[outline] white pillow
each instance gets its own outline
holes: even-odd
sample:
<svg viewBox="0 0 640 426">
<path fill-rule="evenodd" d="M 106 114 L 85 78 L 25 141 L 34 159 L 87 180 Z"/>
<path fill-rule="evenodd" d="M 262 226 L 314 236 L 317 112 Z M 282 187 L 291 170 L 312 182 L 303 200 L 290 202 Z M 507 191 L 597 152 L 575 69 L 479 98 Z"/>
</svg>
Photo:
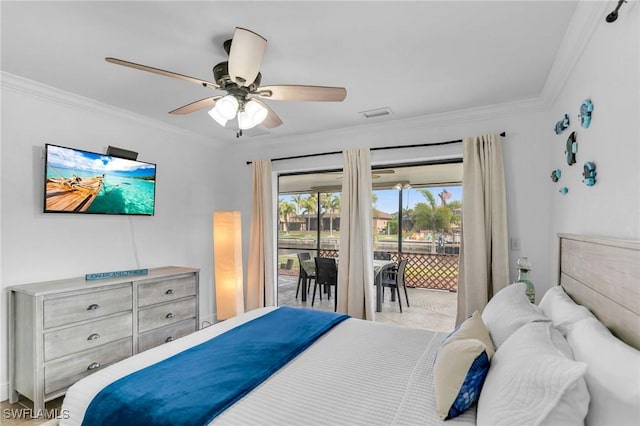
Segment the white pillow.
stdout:
<svg viewBox="0 0 640 426">
<path fill-rule="evenodd" d="M 576 360 L 585 362 L 589 365 L 585 377 L 591 398 L 591 406 L 586 420 L 588 425 L 613 425 L 620 426 L 640 424 L 640 352 L 616 338 L 602 323 L 595 319 L 588 319 L 574 324 L 567 334 L 567 340 L 572 348 Z"/>
<path fill-rule="evenodd" d="M 595 319 L 594 315 L 585 307 L 577 304 L 567 295 L 561 286 L 555 286 L 546 292 L 540 302 L 539 306 L 543 311 L 547 317 L 551 319 L 555 327 L 566 337 L 569 328 L 575 323 L 581 320 L 589 318 Z"/>
<path fill-rule="evenodd" d="M 482 312 L 482 320 L 487 327 L 496 349 L 498 349 L 506 339 L 523 325 L 535 321 L 550 321 L 539 307 L 531 303 L 526 295 L 526 285 L 523 283 L 514 283 L 502 289 L 492 297 Z"/>
<path fill-rule="evenodd" d="M 568 359 L 563 352 L 553 344 L 556 340 L 563 338 L 550 322 L 534 322 L 525 325 L 515 332 L 495 353 L 478 402 L 477 417 L 477 425 L 582 425 L 588 409 L 589 396 L 583 377 L 588 365 Z"/>
</svg>

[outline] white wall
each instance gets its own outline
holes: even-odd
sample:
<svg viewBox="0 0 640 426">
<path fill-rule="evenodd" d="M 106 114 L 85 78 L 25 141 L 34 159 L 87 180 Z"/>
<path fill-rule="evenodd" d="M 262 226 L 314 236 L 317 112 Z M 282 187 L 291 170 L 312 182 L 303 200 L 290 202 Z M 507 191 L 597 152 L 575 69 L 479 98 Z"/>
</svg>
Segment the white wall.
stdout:
<svg viewBox="0 0 640 426">
<path fill-rule="evenodd" d="M 214 170 L 221 158 L 216 155 L 215 143 L 159 124 L 136 118 L 84 99 L 5 74 L 2 80 L 1 184 L 1 234 L 0 281 L 3 289 L 11 285 L 81 276 L 87 273 L 144 268 L 168 265 L 200 267 L 201 319 L 210 320 L 213 313 L 211 219 L 215 204 Z M 43 214 L 43 151 L 45 142 L 97 152 L 105 152 L 108 144 L 139 152 L 139 160 L 157 163 L 156 211 L 153 217 L 64 214 Z M 0 394 L 0 400 L 6 399 L 7 370 L 6 309 L 7 303 L 6 292 L 2 291 L 2 325 L 0 329 Z"/>
<path fill-rule="evenodd" d="M 565 232 L 598 235 L 626 239 L 640 240 L 640 15 L 640 7 L 637 2 L 629 2 L 620 9 L 618 21 L 608 24 L 602 16 L 585 50 L 579 59 L 569 79 L 553 105 L 550 120 L 546 124 L 544 140 L 552 146 L 550 169 L 560 168 L 562 172 L 561 180 L 555 185 L 548 181 L 545 189 L 552 202 L 551 216 L 552 220 L 551 233 Z M 576 131 L 578 144 L 577 163 L 569 167 L 564 159 L 564 146 L 566 140 L 571 131 Z M 581 127 L 577 116 L 580 104 L 587 98 L 592 100 L 594 107 L 591 125 L 586 129 Z M 583 164 L 587 161 L 595 162 L 597 170 L 597 184 L 589 188 L 582 183 Z M 566 113 L 570 114 L 571 126 L 559 137 L 551 131 L 553 124 Z M 558 194 L 559 186 L 566 186 L 570 189 L 567 195 Z M 555 239 L 552 243 L 553 250 L 557 251 Z"/>
</svg>

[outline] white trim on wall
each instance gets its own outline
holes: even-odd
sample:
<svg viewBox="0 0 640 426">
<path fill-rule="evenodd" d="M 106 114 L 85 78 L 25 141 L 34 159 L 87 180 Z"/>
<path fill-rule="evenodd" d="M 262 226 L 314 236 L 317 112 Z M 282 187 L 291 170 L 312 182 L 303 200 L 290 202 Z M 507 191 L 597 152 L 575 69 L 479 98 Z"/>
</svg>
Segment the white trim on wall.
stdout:
<svg viewBox="0 0 640 426">
<path fill-rule="evenodd" d="M 567 25 L 567 29 L 554 61 L 541 95 L 542 102 L 546 105 L 548 111 L 553 106 L 563 89 L 565 84 L 571 75 L 576 64 L 582 56 L 594 33 L 606 15 L 606 10 L 611 6 L 610 2 L 602 1 L 579 1 L 571 20 Z"/>
<path fill-rule="evenodd" d="M 200 134 L 156 120 L 150 118 L 127 110 L 117 108 L 104 103 L 47 85 L 6 72 L 0 71 L 0 88 L 10 90 L 15 92 L 44 100 L 78 110 L 110 116 L 119 119 L 130 121 L 163 131 L 173 133 L 178 135 L 199 138 L 205 143 L 211 145 L 212 142 L 220 144 L 221 142 L 206 138 Z"/>
</svg>

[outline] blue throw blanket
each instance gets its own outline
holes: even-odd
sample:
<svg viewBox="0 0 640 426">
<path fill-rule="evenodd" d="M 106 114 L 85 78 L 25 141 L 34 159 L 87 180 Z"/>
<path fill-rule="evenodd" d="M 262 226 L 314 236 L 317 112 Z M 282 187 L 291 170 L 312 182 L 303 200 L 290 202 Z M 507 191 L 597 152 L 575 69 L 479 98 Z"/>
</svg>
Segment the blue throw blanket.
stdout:
<svg viewBox="0 0 640 426">
<path fill-rule="evenodd" d="M 84 416 L 82 425 L 205 425 L 307 348 L 317 339 L 340 322 L 347 319 L 348 315 L 286 307 L 282 307 L 237 327 L 212 339 L 122 378 L 106 387 L 92 400 Z"/>
</svg>

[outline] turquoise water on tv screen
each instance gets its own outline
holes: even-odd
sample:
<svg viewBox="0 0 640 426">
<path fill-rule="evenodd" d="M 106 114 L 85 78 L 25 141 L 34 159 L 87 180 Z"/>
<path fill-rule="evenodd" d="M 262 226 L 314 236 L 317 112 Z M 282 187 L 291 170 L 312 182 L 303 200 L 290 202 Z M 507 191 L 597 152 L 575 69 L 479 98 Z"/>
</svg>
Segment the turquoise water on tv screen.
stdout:
<svg viewBox="0 0 640 426">
<path fill-rule="evenodd" d="M 155 181 L 139 177 L 116 176 L 106 174 L 103 182 L 103 186 L 98 195 L 87 210 L 88 213 L 124 214 L 154 215 Z M 47 178 L 58 178 L 60 177 L 69 178 L 74 175 L 83 178 L 95 177 L 96 173 L 89 172 L 81 170 L 65 169 L 55 169 L 47 168 Z"/>
<path fill-rule="evenodd" d="M 154 213 L 155 181 L 136 178 L 106 176 L 104 181 L 103 188 L 100 192 L 87 211 L 93 213 L 130 214 L 139 214 L 150 215 Z"/>
</svg>

